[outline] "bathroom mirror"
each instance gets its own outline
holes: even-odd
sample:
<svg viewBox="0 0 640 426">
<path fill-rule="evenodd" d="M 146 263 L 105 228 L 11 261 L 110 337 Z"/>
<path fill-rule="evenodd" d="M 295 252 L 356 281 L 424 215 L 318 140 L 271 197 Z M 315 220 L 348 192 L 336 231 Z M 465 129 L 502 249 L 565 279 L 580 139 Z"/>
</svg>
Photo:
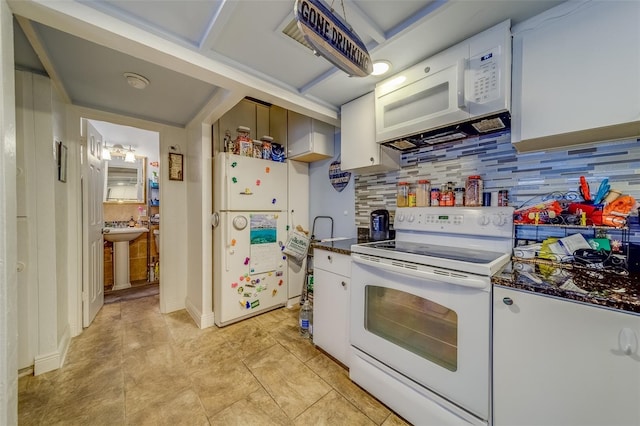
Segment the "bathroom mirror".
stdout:
<svg viewBox="0 0 640 426">
<path fill-rule="evenodd" d="M 142 157 L 136 156 L 136 161 L 133 163 L 124 162 L 124 157 L 114 157 L 110 161 L 105 161 L 104 172 L 104 202 L 111 203 L 146 203 L 146 197 L 145 184 L 146 178 L 146 157 Z"/>
</svg>

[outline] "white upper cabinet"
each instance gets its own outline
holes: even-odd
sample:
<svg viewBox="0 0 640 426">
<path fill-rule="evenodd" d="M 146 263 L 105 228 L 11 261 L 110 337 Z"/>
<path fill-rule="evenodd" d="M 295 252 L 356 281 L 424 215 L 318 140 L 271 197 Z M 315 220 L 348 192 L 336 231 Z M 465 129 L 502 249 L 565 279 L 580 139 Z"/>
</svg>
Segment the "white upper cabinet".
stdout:
<svg viewBox="0 0 640 426">
<path fill-rule="evenodd" d="M 640 25 L 640 2 L 633 1 L 597 2 L 566 2 L 513 28 L 513 70 L 512 139 L 518 151 L 532 151 L 597 141 L 622 139 L 640 135 Z"/>
<path fill-rule="evenodd" d="M 334 153 L 334 138 L 335 130 L 333 126 L 315 119 L 302 115 L 289 110 L 287 124 L 287 157 L 298 161 L 311 162 L 333 157 Z"/>
<path fill-rule="evenodd" d="M 352 170 L 362 173 L 369 173 L 395 170 L 399 170 L 399 151 L 384 147 L 377 143 L 375 137 L 375 95 L 374 91 L 343 105 L 341 109 L 341 170 Z"/>
</svg>

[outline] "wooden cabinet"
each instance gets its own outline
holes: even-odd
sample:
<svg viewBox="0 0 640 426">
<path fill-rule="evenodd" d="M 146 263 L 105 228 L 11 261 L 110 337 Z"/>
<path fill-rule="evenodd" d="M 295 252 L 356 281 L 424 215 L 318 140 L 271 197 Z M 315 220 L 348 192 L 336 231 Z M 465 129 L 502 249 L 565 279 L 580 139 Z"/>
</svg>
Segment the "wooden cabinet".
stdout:
<svg viewBox="0 0 640 426">
<path fill-rule="evenodd" d="M 399 169 L 400 152 L 380 145 L 376 142 L 375 131 L 375 95 L 373 91 L 344 105 L 341 108 L 341 170 L 351 170 L 361 173 L 374 173 Z"/>
<path fill-rule="evenodd" d="M 502 287 L 494 287 L 493 306 L 493 384 L 494 425 L 623 425 L 640 424 L 640 346 L 640 316 Z"/>
<path fill-rule="evenodd" d="M 275 142 L 281 144 L 286 150 L 287 144 L 287 110 L 278 106 L 274 105 L 270 107 L 269 120 L 269 135 L 273 137 Z"/>
<path fill-rule="evenodd" d="M 314 269 L 313 338 L 314 344 L 318 346 L 343 364 L 349 367 L 350 349 L 348 332 L 349 330 L 349 300 L 351 265 L 351 256 L 320 249 L 314 249 Z"/>
<path fill-rule="evenodd" d="M 512 139 L 518 151 L 532 151 L 590 142 L 628 138 L 640 135 L 640 32 L 637 27 L 640 14 L 640 1 L 621 2 L 566 2 L 514 27 L 513 55 Z"/>
<path fill-rule="evenodd" d="M 260 139 L 262 136 L 269 135 L 270 129 L 270 107 L 252 101 L 247 99 L 244 99 L 236 105 L 219 119 L 218 124 L 218 139 L 219 144 L 217 148 L 221 151 L 224 151 L 223 143 L 225 132 L 229 131 L 232 139 L 235 139 L 237 135 L 237 129 L 240 125 L 251 129 L 250 136 L 253 139 Z"/>
<path fill-rule="evenodd" d="M 333 157 L 334 153 L 334 126 L 289 110 L 287 122 L 287 157 L 298 161 L 311 162 Z"/>
</svg>

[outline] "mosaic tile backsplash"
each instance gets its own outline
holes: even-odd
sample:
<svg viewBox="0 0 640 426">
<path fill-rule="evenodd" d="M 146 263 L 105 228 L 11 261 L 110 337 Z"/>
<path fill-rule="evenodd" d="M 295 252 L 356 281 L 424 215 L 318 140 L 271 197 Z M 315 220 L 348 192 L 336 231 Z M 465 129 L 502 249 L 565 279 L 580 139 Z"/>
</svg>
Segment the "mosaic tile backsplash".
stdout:
<svg viewBox="0 0 640 426">
<path fill-rule="evenodd" d="M 518 153 L 511 142 L 509 131 L 482 137 L 440 144 L 401 155 L 401 170 L 384 174 L 355 174 L 356 226 L 368 228 L 370 211 L 385 207 L 392 215 L 396 208 L 396 182 L 403 180 L 414 184 L 420 179 L 428 179 L 434 187 L 450 181 L 461 187 L 468 175 L 479 175 L 483 178 L 485 191 L 490 192 L 505 189 L 509 190 L 509 205 L 517 207 L 527 204 L 538 197 L 554 192 L 577 191 L 580 176 L 585 176 L 590 184 L 592 193 L 596 192 L 602 178 L 608 178 L 612 188 L 640 200 L 640 140 L 635 139 L 629 140 L 578 145 L 567 149 L 529 153 Z"/>
</svg>

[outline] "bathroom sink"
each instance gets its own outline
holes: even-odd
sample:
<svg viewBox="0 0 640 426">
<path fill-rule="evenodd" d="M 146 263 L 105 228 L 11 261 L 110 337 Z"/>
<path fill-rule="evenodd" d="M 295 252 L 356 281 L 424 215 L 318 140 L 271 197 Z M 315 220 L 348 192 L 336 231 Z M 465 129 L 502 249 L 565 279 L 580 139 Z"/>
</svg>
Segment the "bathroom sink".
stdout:
<svg viewBox="0 0 640 426">
<path fill-rule="evenodd" d="M 103 229 L 103 236 L 105 240 L 113 242 L 127 242 L 135 239 L 143 233 L 149 232 L 148 228 L 138 227 L 116 228 L 107 227 Z"/>
<path fill-rule="evenodd" d="M 129 272 L 129 242 L 135 239 L 143 233 L 149 232 L 149 228 L 139 227 L 131 227 L 121 228 L 105 227 L 103 230 L 103 236 L 105 240 L 113 242 L 113 255 L 114 283 L 113 290 L 118 290 L 131 287 Z"/>
</svg>

